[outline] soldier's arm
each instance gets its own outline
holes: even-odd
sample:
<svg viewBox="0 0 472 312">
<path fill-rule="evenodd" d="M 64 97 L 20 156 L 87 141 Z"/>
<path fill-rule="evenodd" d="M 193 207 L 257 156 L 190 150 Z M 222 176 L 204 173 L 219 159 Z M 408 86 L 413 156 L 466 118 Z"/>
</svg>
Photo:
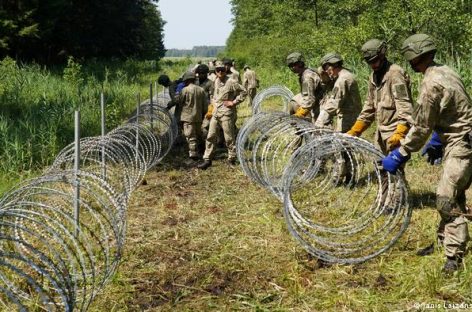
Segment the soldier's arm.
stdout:
<svg viewBox="0 0 472 312">
<path fill-rule="evenodd" d="M 418 151 L 422 147 L 437 124 L 439 120 L 440 105 L 442 94 L 442 88 L 437 85 L 423 85 L 418 98 L 418 105 L 413 114 L 413 125 L 400 148 L 400 152 L 405 155 Z"/>
<path fill-rule="evenodd" d="M 244 101 L 247 95 L 247 91 L 246 90 L 243 86 L 238 83 L 234 83 L 233 87 L 236 92 L 236 94 L 238 94 L 234 100 L 233 101 L 235 104 L 236 105 Z"/>
<path fill-rule="evenodd" d="M 409 79 L 405 74 L 399 72 L 393 77 L 392 84 L 392 92 L 396 110 L 398 117 L 400 123 L 407 126 L 411 125 L 413 121 L 412 119 L 413 109 L 411 94 Z"/>
<path fill-rule="evenodd" d="M 302 101 L 300 106 L 305 109 L 311 110 L 314 106 L 315 102 L 316 104 L 315 91 L 317 86 L 317 82 L 311 77 L 307 79 L 305 79 L 302 83 L 301 93 L 302 95 Z"/>
<path fill-rule="evenodd" d="M 245 89 L 247 89 L 248 85 L 248 76 L 246 71 L 243 75 L 243 82 L 242 84 Z"/>
</svg>

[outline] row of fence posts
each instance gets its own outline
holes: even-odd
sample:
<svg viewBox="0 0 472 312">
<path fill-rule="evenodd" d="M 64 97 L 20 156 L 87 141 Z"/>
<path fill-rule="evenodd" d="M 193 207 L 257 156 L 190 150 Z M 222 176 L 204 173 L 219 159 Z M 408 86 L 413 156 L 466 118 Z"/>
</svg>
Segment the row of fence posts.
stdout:
<svg viewBox="0 0 472 312">
<path fill-rule="evenodd" d="M 77 237 L 79 232 L 80 216 L 80 181 L 78 177 L 78 173 L 80 169 L 80 111 L 76 110 L 74 118 L 74 136 L 75 154 L 74 165 L 75 179 L 74 186 L 75 184 L 74 197 L 74 217 L 76 225 L 75 236 Z M 101 92 L 100 97 L 101 123 L 101 136 L 105 138 L 106 132 L 106 123 L 105 100 L 104 92 Z M 149 85 L 150 97 L 150 123 L 151 131 L 154 131 L 153 108 L 153 85 L 152 81 Z M 105 180 L 106 178 L 106 166 L 105 145 L 102 148 L 102 174 Z M 139 123 L 139 119 L 141 102 L 141 97 L 139 91 L 137 94 L 136 123 Z M 137 126 L 136 131 L 136 150 L 138 150 L 139 142 L 139 129 Z M 157 80 L 154 83 L 155 90 L 157 90 Z M 139 154 L 140 153 L 136 152 L 137 159 Z M 163 87 L 163 92 L 165 92 L 165 87 Z"/>
</svg>

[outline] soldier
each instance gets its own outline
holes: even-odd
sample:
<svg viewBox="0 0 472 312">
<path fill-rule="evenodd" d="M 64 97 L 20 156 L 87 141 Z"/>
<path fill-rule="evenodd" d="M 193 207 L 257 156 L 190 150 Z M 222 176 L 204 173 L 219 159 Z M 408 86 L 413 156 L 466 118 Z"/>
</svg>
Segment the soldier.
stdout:
<svg viewBox="0 0 472 312">
<path fill-rule="evenodd" d="M 208 64 L 209 70 L 209 72 L 208 79 L 212 81 L 213 83 L 216 80 L 215 67 L 212 62 L 209 66 Z"/>
<path fill-rule="evenodd" d="M 407 38 L 403 43 L 401 51 L 415 72 L 421 72 L 423 76 L 417 101 L 418 105 L 413 114 L 414 121 L 410 130 L 402 142 L 400 147 L 394 150 L 386 157 L 382 161 L 383 168 L 393 174 L 410 158 L 411 153 L 419 150 L 434 130 L 433 135 L 423 150 L 423 154 L 427 154 L 429 163 L 433 163 L 444 155 L 444 168 L 436 192 L 436 203 L 441 219 L 438 229 L 438 238 L 443 243 L 447 259 L 444 265 L 443 271 L 448 274 L 458 270 L 466 250 L 466 246 L 469 239 L 468 227 L 464 215 L 466 211 L 466 202 L 465 191 L 469 188 L 472 181 L 472 151 L 471 144 L 472 122 L 472 102 L 459 75 L 446 65 L 437 64 L 434 60 L 436 49 L 435 44 L 430 36 L 425 34 L 416 34 Z"/>
<path fill-rule="evenodd" d="M 318 73 L 309 68 L 306 67 L 304 58 L 302 54 L 298 52 L 293 52 L 287 56 L 286 61 L 287 65 L 293 73 L 296 73 L 299 77 L 299 82 L 302 100 L 300 105 L 294 111 L 293 115 L 300 118 L 312 116 L 317 119 L 319 112 L 319 104 L 323 96 L 323 88 L 321 79 Z"/>
<path fill-rule="evenodd" d="M 205 118 L 206 112 L 207 114 L 209 104 L 212 105 L 211 100 L 213 96 L 214 86 L 214 82 L 208 79 L 209 66 L 202 64 L 195 70 L 198 74 L 198 85 L 202 87 L 205 91 L 207 96 L 207 101 L 203 107 L 202 116 L 203 120 L 201 130 L 202 134 L 201 138 L 203 141 L 203 146 L 208 133 L 209 123 L 209 119 Z"/>
<path fill-rule="evenodd" d="M 214 153 L 215 145 L 217 142 L 217 127 L 220 126 L 223 130 L 225 140 L 228 151 L 228 162 L 235 165 L 236 158 L 235 135 L 236 137 L 235 122 L 236 106 L 245 100 L 246 92 L 243 87 L 234 80 L 227 76 L 225 67 L 222 62 L 216 62 L 216 73 L 218 77 L 215 82 L 214 97 L 214 106 L 213 111 L 209 110 L 207 114 L 211 115 L 209 130 L 206 142 L 206 149 L 203 157 L 204 161 L 197 167 L 204 170 L 211 166 L 212 162 L 211 160 Z"/>
<path fill-rule="evenodd" d="M 329 77 L 334 82 L 333 89 L 323 99 L 319 115 L 315 123 L 315 127 L 333 127 L 333 120 L 336 115 L 336 123 L 335 130 L 343 133 L 348 131 L 354 123 L 361 109 L 361 101 L 357 82 L 353 74 L 343 67 L 343 60 L 341 56 L 335 53 L 327 53 L 321 60 L 321 64 L 323 71 L 327 73 Z M 353 167 L 351 163 L 350 155 L 346 152 L 342 152 L 341 157 L 337 157 L 333 177 L 333 182 L 337 185 L 353 183 Z"/>
<path fill-rule="evenodd" d="M 245 65 L 243 69 L 244 69 L 243 80 L 243 86 L 246 90 L 248 95 L 249 106 L 252 107 L 253 100 L 256 94 L 257 90 L 259 86 L 259 81 L 256 74 L 254 70 L 253 70 L 247 65 Z"/>
<path fill-rule="evenodd" d="M 322 107 L 320 107 L 320 113 L 315 123 L 315 126 L 322 127 L 332 124 L 333 117 L 337 115 L 336 131 L 343 132 L 347 132 L 353 125 L 361 109 L 361 101 L 357 82 L 354 75 L 349 71 L 343 67 L 343 60 L 341 56 L 335 53 L 327 53 L 321 60 L 321 65 L 324 70 L 334 82 L 333 88 L 329 95 L 325 100 Z"/>
<path fill-rule="evenodd" d="M 376 39 L 371 39 L 364 44 L 361 49 L 364 59 L 372 70 L 369 81 L 367 98 L 363 108 L 354 125 L 347 133 L 354 136 L 360 136 L 375 120 L 377 126 L 375 134 L 375 140 L 376 144 L 385 155 L 400 145 L 400 141 L 405 137 L 411 125 L 412 120 L 411 116 L 413 111 L 409 75 L 398 65 L 390 63 L 386 57 L 386 53 L 387 47 L 386 42 Z"/>
<path fill-rule="evenodd" d="M 198 160 L 198 149 L 197 145 L 201 127 L 203 107 L 207 104 L 207 95 L 203 88 L 194 84 L 196 78 L 194 72 L 186 72 L 183 77 L 185 87 L 183 88 L 179 97 L 179 105 L 181 108 L 181 120 L 183 124 L 183 132 L 188 144 L 189 152 L 189 157 L 193 160 Z"/>
<path fill-rule="evenodd" d="M 236 69 L 234 60 L 232 60 L 228 58 L 224 58 L 223 61 L 224 66 L 225 66 L 228 77 L 233 79 L 238 82 L 237 83 L 241 84 L 241 78 L 239 73 Z"/>
</svg>

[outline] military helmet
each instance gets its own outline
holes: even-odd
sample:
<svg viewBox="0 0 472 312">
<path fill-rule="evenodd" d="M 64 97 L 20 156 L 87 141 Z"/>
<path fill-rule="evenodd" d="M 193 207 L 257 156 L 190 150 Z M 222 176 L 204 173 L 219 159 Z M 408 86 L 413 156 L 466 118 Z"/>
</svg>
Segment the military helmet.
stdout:
<svg viewBox="0 0 472 312">
<path fill-rule="evenodd" d="M 408 62 L 415 58 L 428 52 L 437 50 L 435 44 L 430 36 L 426 34 L 416 34 L 407 38 L 402 44 L 401 51 Z"/>
<path fill-rule="evenodd" d="M 209 71 L 209 67 L 205 64 L 199 64 L 201 65 L 197 65 L 199 66 L 197 67 L 195 72 L 199 74 L 208 74 Z"/>
<path fill-rule="evenodd" d="M 382 54 L 385 55 L 387 49 L 387 45 L 385 41 L 382 41 L 378 39 L 372 39 L 368 41 L 367 41 L 361 48 L 364 60 L 368 62 L 372 61 L 377 57 Z"/>
<path fill-rule="evenodd" d="M 243 68 L 244 70 L 250 68 L 249 65 L 245 64 Z"/>
<path fill-rule="evenodd" d="M 209 72 L 214 72 L 215 71 L 215 67 L 214 63 L 213 63 L 209 65 Z"/>
<path fill-rule="evenodd" d="M 186 72 L 185 72 L 182 78 L 183 81 L 191 80 L 195 80 L 196 76 L 195 75 L 192 71 L 188 71 Z"/>
<path fill-rule="evenodd" d="M 157 79 L 159 85 L 168 86 L 170 83 L 170 79 L 167 75 L 163 74 L 158 77 L 158 81 Z"/>
<path fill-rule="evenodd" d="M 223 58 L 222 61 L 224 65 L 233 65 L 233 60 L 228 58 Z"/>
<path fill-rule="evenodd" d="M 299 62 L 305 62 L 305 60 L 303 56 L 300 52 L 293 52 L 287 56 L 286 61 L 287 65 L 290 65 Z"/>
<path fill-rule="evenodd" d="M 342 57 L 338 54 L 333 52 L 330 52 L 321 58 L 320 62 L 321 66 L 323 66 L 327 64 L 335 64 L 343 61 Z"/>
</svg>

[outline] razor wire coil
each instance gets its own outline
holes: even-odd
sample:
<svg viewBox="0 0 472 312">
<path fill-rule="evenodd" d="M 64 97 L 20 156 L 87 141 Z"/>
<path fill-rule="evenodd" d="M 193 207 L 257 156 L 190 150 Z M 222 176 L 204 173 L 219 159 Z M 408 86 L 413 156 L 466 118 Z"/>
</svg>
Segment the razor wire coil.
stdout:
<svg viewBox="0 0 472 312">
<path fill-rule="evenodd" d="M 40 308 L 49 311 L 59 311 L 86 310 L 96 295 L 113 275 L 121 257 L 126 231 L 126 211 L 131 194 L 144 177 L 147 171 L 158 163 L 169 151 L 177 135 L 177 125 L 174 118 L 165 108 L 169 98 L 163 93 L 156 95 L 157 105 L 145 101 L 126 123 L 101 136 L 80 139 L 80 170 L 74 170 L 75 148 L 74 144 L 67 145 L 57 156 L 53 163 L 42 176 L 24 182 L 0 199 L 0 294 L 0 304 L 7 308 L 14 306 L 21 312 Z M 74 203 L 80 206 L 80 215 L 76 216 L 73 211 Z"/>
<path fill-rule="evenodd" d="M 262 112 L 249 118 L 238 133 L 236 148 L 241 167 L 247 176 L 255 182 L 271 191 L 284 205 L 284 216 L 290 233 L 310 254 L 324 261 L 332 263 L 359 263 L 379 255 L 387 250 L 398 240 L 409 224 L 411 213 L 407 197 L 408 193 L 403 174 L 392 175 L 382 170 L 378 162 L 384 155 L 370 143 L 363 139 L 321 128 L 315 128 L 311 122 L 281 112 L 267 113 Z M 266 99 L 262 96 L 258 98 L 259 105 Z"/>
</svg>

